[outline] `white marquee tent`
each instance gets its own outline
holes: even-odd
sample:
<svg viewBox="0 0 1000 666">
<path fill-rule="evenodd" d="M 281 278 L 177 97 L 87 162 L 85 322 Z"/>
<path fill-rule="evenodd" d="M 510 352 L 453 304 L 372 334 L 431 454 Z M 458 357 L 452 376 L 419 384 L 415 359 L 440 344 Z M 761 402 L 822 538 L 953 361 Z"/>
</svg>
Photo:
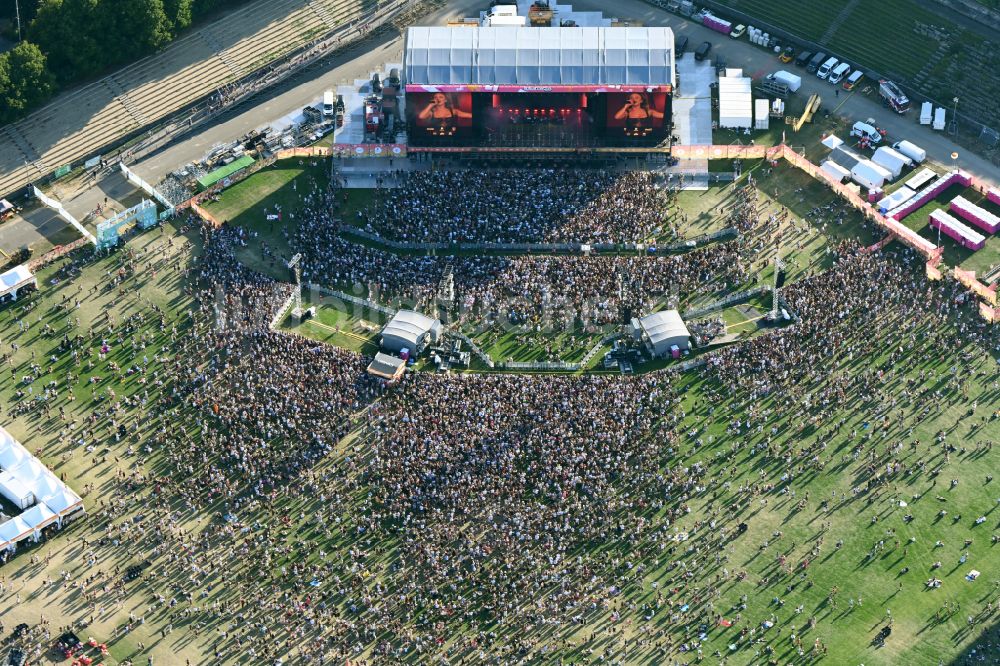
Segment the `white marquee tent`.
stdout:
<svg viewBox="0 0 1000 666">
<path fill-rule="evenodd" d="M 753 118 L 753 103 L 751 87 L 751 78 L 742 76 L 742 69 L 726 69 L 725 76 L 718 78 L 719 100 L 719 128 L 750 128 L 754 127 Z"/>
<path fill-rule="evenodd" d="M 9 472 L 5 471 L 0 472 L 0 494 L 14 505 L 21 510 L 25 510 L 35 501 L 35 497 L 31 490 L 20 479 Z"/>
<path fill-rule="evenodd" d="M 29 452 L 4 429 L 0 426 L 0 493 L 24 512 L 0 524 L 0 548 L 14 548 L 19 541 L 33 536 L 37 539 L 42 529 L 53 524 L 61 525 L 64 518 L 84 509 L 83 500 L 50 470 Z"/>
<path fill-rule="evenodd" d="M 674 85 L 674 42 L 672 29 L 665 27 L 570 27 L 550 28 L 505 26 L 454 28 L 443 26 L 416 26 L 407 28 L 404 71 L 407 84 L 430 85 L 494 84 L 499 85 Z"/>
<path fill-rule="evenodd" d="M 37 531 L 57 521 L 59 517 L 50 508 L 43 504 L 36 504 L 24 512 L 19 517 L 35 531 Z"/>
<path fill-rule="evenodd" d="M 22 540 L 31 536 L 34 530 L 32 526 L 25 521 L 19 516 L 0 524 L 0 547 L 10 547 Z"/>
<path fill-rule="evenodd" d="M 671 347 L 675 345 L 683 350 L 690 349 L 690 333 L 677 310 L 663 310 L 638 319 L 633 319 L 631 325 L 633 335 L 645 341 L 651 349 L 653 354 L 660 357 L 665 356 L 670 352 Z"/>
</svg>

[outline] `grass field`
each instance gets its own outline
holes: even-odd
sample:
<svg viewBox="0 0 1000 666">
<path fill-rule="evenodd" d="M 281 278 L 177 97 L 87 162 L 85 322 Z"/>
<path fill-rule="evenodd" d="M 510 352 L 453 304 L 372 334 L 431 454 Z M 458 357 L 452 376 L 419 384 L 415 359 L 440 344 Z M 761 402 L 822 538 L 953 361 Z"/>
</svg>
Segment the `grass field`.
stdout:
<svg viewBox="0 0 1000 666">
<path fill-rule="evenodd" d="M 206 431 L 204 407 L 173 399 L 173 386 L 159 382 L 168 366 L 185 361 L 200 343 L 185 272 L 200 254 L 199 235 L 171 225 L 130 239 L 125 247 L 105 258 L 56 263 L 39 274 L 40 293 L 0 309 L 0 337 L 11 372 L 0 377 L 4 425 L 85 498 L 90 516 L 44 544 L 21 552 L 1 570 L 0 621 L 7 630 L 24 621 L 34 630 L 43 616 L 52 632 L 72 622 L 88 623 L 78 634 L 109 643 L 108 663 L 214 665 L 271 663 L 261 652 L 273 645 L 288 666 L 307 663 L 296 651 L 307 642 L 345 650 L 325 663 L 380 663 L 383 644 L 401 650 L 393 663 L 708 664 L 955 665 L 996 620 L 986 607 L 1000 599 L 996 482 L 986 477 L 1000 466 L 1000 452 L 984 442 L 1000 440 L 996 359 L 971 344 L 950 320 L 930 315 L 903 336 L 893 322 L 862 332 L 864 344 L 816 360 L 813 369 L 861 382 L 878 373 L 878 391 L 824 409 L 779 395 L 750 396 L 698 371 L 662 381 L 675 397 L 649 418 L 677 436 L 649 439 L 660 469 L 630 490 L 634 499 L 609 507 L 608 538 L 566 551 L 567 569 L 544 563 L 553 583 L 532 593 L 539 609 L 566 585 L 582 590 L 559 624 L 539 624 L 528 606 L 491 625 L 487 613 L 464 615 L 403 601 L 396 625 L 376 624 L 373 633 L 341 631 L 348 623 L 372 618 L 370 604 L 404 595 L 396 573 L 413 562 L 413 544 L 400 542 L 396 520 L 372 521 L 369 499 L 378 486 L 365 467 L 372 454 L 372 431 L 361 424 L 320 459 L 296 487 L 276 486 L 264 502 L 256 495 L 206 498 L 191 492 L 201 475 L 222 464 Z M 793 169 L 753 170 L 771 209 L 787 206 L 795 219 L 783 228 L 791 281 L 830 268 L 827 248 L 850 235 L 870 243 L 876 236 L 851 216 L 840 216 L 831 192 Z M 258 191 L 255 179 L 216 207 L 278 246 L 280 231 L 263 223 L 259 211 L 279 201 L 293 224 L 289 174 L 279 166 Z M 378 314 L 344 311 L 313 293 L 318 317 L 297 331 L 331 344 L 370 353 Z M 786 491 L 760 492 L 740 515 L 746 533 L 720 546 L 716 521 L 727 521 L 740 486 L 772 484 Z M 166 463 L 162 436 L 183 434 L 203 444 L 205 469 L 177 469 Z M 874 464 L 891 450 L 904 467 L 877 491 L 855 494 Z M 668 489 L 656 478 L 697 465 L 727 483 Z M 743 328 L 770 305 L 757 299 L 717 313 L 733 328 Z M 16 394 L 30 372 L 34 388 L 56 381 L 48 412 Z M 299 621 L 297 612 L 321 602 L 337 620 L 316 625 Z M 712 225 L 710 200 L 691 192 L 689 217 Z M 887 623 L 888 610 L 895 623 L 884 648 L 870 644 L 875 632 Z M 82 335 L 76 358 L 58 349 L 64 335 Z M 270 609 L 244 605 L 263 588 L 273 591 Z M 141 579 L 120 583 L 125 567 L 149 561 Z M 518 339 L 502 335 L 491 352 L 503 356 Z M 287 574 L 302 566 L 318 583 L 316 587 Z M 418 634 L 441 638 L 403 651 Z M 246 261 L 273 270 L 254 250 Z M 932 575 L 943 581 L 939 590 L 923 585 Z M 469 523 L 462 538 L 474 538 L 479 528 Z M 983 573 L 974 583 L 964 578 L 971 568 Z M 485 566 L 507 566 L 498 553 Z M 126 425 L 127 436 L 116 437 L 115 424 Z M 67 662 L 44 655 L 41 664 Z"/>
<path fill-rule="evenodd" d="M 943 210 L 947 212 L 949 204 L 955 197 L 961 195 L 972 203 L 1000 215 L 1000 207 L 987 200 L 985 196 L 973 189 L 954 184 L 927 204 L 903 219 L 905 225 L 944 248 L 943 261 L 949 266 L 976 271 L 981 276 L 1000 262 L 1000 239 L 988 234 L 985 246 L 981 250 L 973 251 L 962 247 L 946 235 L 940 234 L 929 226 L 929 216 L 936 210 Z"/>
</svg>

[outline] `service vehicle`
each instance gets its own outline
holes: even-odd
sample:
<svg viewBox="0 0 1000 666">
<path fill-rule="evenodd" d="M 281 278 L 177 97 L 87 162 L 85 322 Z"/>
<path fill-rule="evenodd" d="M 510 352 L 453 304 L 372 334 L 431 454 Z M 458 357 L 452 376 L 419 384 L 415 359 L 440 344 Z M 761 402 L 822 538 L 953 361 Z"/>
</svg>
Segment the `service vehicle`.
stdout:
<svg viewBox="0 0 1000 666">
<path fill-rule="evenodd" d="M 817 77 L 822 80 L 826 80 L 833 70 L 839 63 L 838 59 L 834 57 L 830 57 L 817 69 L 816 74 Z"/>
<path fill-rule="evenodd" d="M 848 75 L 851 69 L 849 63 L 841 63 L 831 71 L 827 81 L 834 85 L 839 84 L 844 77 Z"/>
<path fill-rule="evenodd" d="M 909 110 L 910 106 L 910 101 L 906 95 L 895 82 L 885 79 L 879 80 L 879 94 L 883 104 L 890 107 L 898 113 L 902 114 Z"/>
<path fill-rule="evenodd" d="M 842 85 L 843 88 L 847 90 L 852 90 L 860 83 L 864 76 L 863 72 L 860 70 L 854 70 L 847 78 Z"/>
</svg>

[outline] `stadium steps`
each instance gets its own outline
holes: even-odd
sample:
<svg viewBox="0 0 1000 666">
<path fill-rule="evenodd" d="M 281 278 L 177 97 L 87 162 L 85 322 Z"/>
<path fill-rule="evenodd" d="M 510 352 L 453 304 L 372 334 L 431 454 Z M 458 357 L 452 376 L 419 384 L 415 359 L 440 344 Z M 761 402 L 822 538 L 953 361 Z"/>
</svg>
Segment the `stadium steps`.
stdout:
<svg viewBox="0 0 1000 666">
<path fill-rule="evenodd" d="M 147 119 L 135 105 L 125 90 L 117 80 L 114 75 L 110 75 L 102 80 L 107 86 L 116 100 L 121 103 L 133 120 L 140 126 L 147 124 Z"/>
<path fill-rule="evenodd" d="M 322 4 L 327 7 L 329 12 L 339 26 L 354 19 L 373 7 L 375 3 L 371 0 L 317 0 Z"/>
<path fill-rule="evenodd" d="M 166 49 L 124 68 L 108 78 L 59 95 L 56 99 L 0 134 L 0 195 L 16 190 L 58 166 L 96 155 L 98 151 L 136 131 L 180 110 L 238 78 L 234 71 L 251 73 L 267 65 L 269 61 L 306 44 L 359 17 L 364 10 L 374 7 L 374 0 L 259 0 L 171 43 Z M 215 51 L 200 32 L 208 29 L 221 51 Z M 19 133 L 31 152 L 10 138 L 10 130 Z"/>
<path fill-rule="evenodd" d="M 837 15 L 829 25 L 823 34 L 818 40 L 818 43 L 827 46 L 829 42 L 834 36 L 837 31 L 850 16 L 856 7 L 860 4 L 860 0 L 850 0 Z"/>
<path fill-rule="evenodd" d="M 329 12 L 326 6 L 314 0 L 307 0 L 307 3 L 311 10 L 316 13 L 326 26 L 332 30 L 337 26 L 337 22 L 333 16 Z"/>
<path fill-rule="evenodd" d="M 5 126 L 5 132 L 13 145 L 14 144 L 26 163 L 29 163 L 37 169 L 42 174 L 46 173 L 45 165 L 38 155 L 38 151 L 30 143 L 14 126 Z"/>
<path fill-rule="evenodd" d="M 225 49 L 220 44 L 213 34 L 210 26 L 198 33 L 218 57 L 227 67 L 235 77 L 240 78 L 246 74 L 233 59 L 227 54 Z"/>
</svg>

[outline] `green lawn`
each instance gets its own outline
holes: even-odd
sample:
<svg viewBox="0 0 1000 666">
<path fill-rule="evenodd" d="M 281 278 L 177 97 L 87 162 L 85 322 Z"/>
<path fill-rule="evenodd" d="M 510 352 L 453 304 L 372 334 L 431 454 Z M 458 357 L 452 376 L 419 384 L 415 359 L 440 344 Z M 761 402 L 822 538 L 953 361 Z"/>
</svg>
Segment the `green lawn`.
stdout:
<svg viewBox="0 0 1000 666">
<path fill-rule="evenodd" d="M 4 565 L 3 626 L 49 620 L 51 629 L 84 619 L 90 623 L 80 635 L 111 643 L 109 663 L 247 664 L 247 645 L 264 627 L 284 658 L 306 643 L 330 646 L 325 663 L 376 662 L 375 649 L 388 644 L 404 663 L 631 664 L 930 665 L 957 659 L 997 617 L 984 610 L 998 599 L 997 486 L 985 476 L 1000 468 L 1000 453 L 978 443 L 1000 440 L 996 362 L 948 321 L 929 314 L 903 335 L 901 314 L 849 340 L 850 352 L 810 359 L 817 381 L 843 374 L 848 385 L 878 375 L 877 390 L 821 411 L 805 404 L 810 386 L 755 396 L 721 385 L 710 372 L 664 377 L 657 389 L 668 393 L 661 410 L 646 414 L 649 458 L 635 487 L 609 479 L 605 537 L 581 544 L 572 534 L 580 506 L 565 499 L 593 492 L 587 479 L 538 488 L 539 502 L 562 502 L 567 547 L 559 562 L 525 562 L 515 541 L 472 566 L 456 561 L 455 588 L 488 578 L 479 567 L 544 566 L 548 583 L 532 591 L 532 607 L 516 608 L 494 625 L 475 598 L 459 614 L 443 607 L 458 596 L 444 585 L 422 601 L 400 585 L 402 568 L 423 565 L 418 545 L 402 539 L 402 519 L 372 511 L 379 488 L 368 467 L 384 421 L 364 420 L 291 483 L 210 499 L 199 492 L 205 476 L 239 463 L 226 451 L 206 404 L 159 381 L 200 347 L 209 318 L 196 315 L 185 273 L 199 253 L 199 235 L 169 226 L 134 237 L 123 248 L 101 259 L 80 253 L 80 274 L 65 273 L 66 260 L 39 272 L 40 293 L 0 309 L 0 335 L 13 370 L 0 375 L 5 426 L 78 491 L 84 493 L 91 517 Z M 821 185 L 781 167 L 770 175 L 755 170 L 765 191 L 801 219 L 784 231 L 797 271 L 828 269 L 825 246 L 843 237 L 867 232 L 855 219 L 808 216 L 833 196 Z M 345 311 L 316 296 L 307 297 L 320 308 L 316 320 L 299 331 L 367 352 L 379 316 Z M 539 424 L 525 420 L 506 430 L 484 404 L 471 414 L 488 432 L 481 455 L 516 455 L 510 441 Z M 419 520 L 448 522 L 464 554 L 490 524 L 475 514 L 445 518 L 433 506 Z M 37 388 L 56 381 L 51 413 L 19 410 L 32 398 L 15 398 L 34 362 Z M 178 468 L 171 460 L 168 441 L 187 437 L 199 443 L 204 468 Z M 889 455 L 904 467 L 877 490 L 854 494 Z M 516 474 L 536 475 L 539 461 L 552 469 L 569 461 L 529 453 L 511 467 Z M 376 620 L 371 608 L 382 598 L 392 622 L 373 622 L 373 634 L 348 631 L 345 622 Z M 670 474 L 697 466 L 707 471 L 702 485 L 672 484 Z M 303 623 L 296 611 L 321 604 L 338 621 Z M 883 649 L 869 644 L 890 609 L 894 632 Z M 141 581 L 121 583 L 120 571 L 148 559 L 151 565 Z M 273 591 L 274 609 L 245 605 L 261 586 Z M 64 335 L 82 335 L 76 360 L 58 350 Z M 405 637 L 425 634 L 441 638 L 403 651 Z M 556 336 L 531 342 L 534 351 L 545 344 L 590 345 Z M 537 623 L 539 610 L 549 604 L 560 623 Z M 100 570 L 106 576 L 82 596 L 79 585 Z M 721 527 L 733 530 L 743 521 L 747 531 L 720 543 Z M 830 649 L 824 658 L 807 656 L 817 638 Z M 263 231 L 251 201 L 240 214 Z M 219 382 L 212 362 L 191 370 Z M 622 433 L 594 433 L 628 438 L 636 424 L 622 421 Z M 736 324 L 747 314 L 722 311 L 723 319 Z M 935 618 L 945 601 L 962 609 Z M 238 625 L 241 645 L 222 635 Z M 931 575 L 943 580 L 941 589 L 924 588 Z M 448 411 L 446 402 L 411 408 Z M 975 583 L 964 579 L 971 568 L 983 572 Z M 128 437 L 116 438 L 115 424 L 127 425 Z M 794 651 L 791 624 L 806 655 Z M 501 336 L 493 346 L 514 345 L 519 341 Z M 761 312 L 768 303 L 751 300 L 749 307 Z M 942 432 L 955 451 L 941 448 Z M 717 619 L 740 622 L 727 630 Z"/>
<path fill-rule="evenodd" d="M 306 292 L 303 296 L 303 307 L 317 306 L 316 317 L 300 324 L 294 322 L 290 311 L 282 320 L 281 329 L 318 340 L 331 345 L 370 355 L 378 351 L 379 332 L 388 319 L 381 313 L 344 302 L 323 294 Z"/>
</svg>

